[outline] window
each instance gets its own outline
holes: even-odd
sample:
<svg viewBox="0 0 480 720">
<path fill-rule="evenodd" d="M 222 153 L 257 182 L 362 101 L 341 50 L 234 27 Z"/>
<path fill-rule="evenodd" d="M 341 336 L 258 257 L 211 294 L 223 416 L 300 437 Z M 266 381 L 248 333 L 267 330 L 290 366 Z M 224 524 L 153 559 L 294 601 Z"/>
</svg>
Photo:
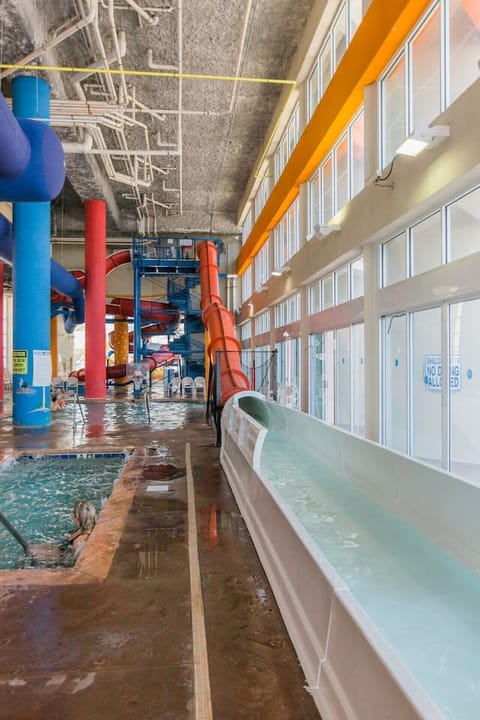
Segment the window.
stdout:
<svg viewBox="0 0 480 720">
<path fill-rule="evenodd" d="M 295 200 L 274 230 L 274 269 L 280 269 L 286 265 L 291 257 L 298 252 L 300 245 L 299 229 L 298 206 L 298 200 Z"/>
<path fill-rule="evenodd" d="M 434 214 L 422 220 L 399 235 L 384 243 L 382 247 L 382 265 L 383 287 L 430 270 L 452 261 L 480 251 L 480 188 L 476 188 L 443 208 Z"/>
<path fill-rule="evenodd" d="M 329 84 L 340 63 L 353 36 L 360 25 L 363 15 L 363 0 L 345 0 L 339 4 L 339 9 L 332 23 L 327 32 L 320 52 L 314 63 L 308 82 L 308 114 L 310 118 Z"/>
<path fill-rule="evenodd" d="M 415 130 L 427 126 L 478 78 L 478 62 L 480 42 L 480 21 L 478 3 L 464 0 L 435 0 L 413 30 L 393 64 L 388 67 L 379 84 L 381 96 L 381 166 L 386 167 L 405 138 Z"/>
<path fill-rule="evenodd" d="M 263 284 L 267 281 L 270 273 L 269 262 L 269 241 L 267 240 L 266 242 L 257 254 L 254 261 L 255 267 L 255 289 L 259 290 Z"/>
<path fill-rule="evenodd" d="M 314 235 L 316 225 L 325 224 L 357 193 L 364 187 L 364 114 L 362 109 L 353 120 L 330 151 L 325 157 L 320 167 L 312 176 L 309 181 L 308 192 L 308 231 L 310 236 Z"/>
<path fill-rule="evenodd" d="M 245 272 L 241 278 L 241 292 L 242 302 L 245 302 L 252 294 L 252 266 L 250 265 Z"/>
<path fill-rule="evenodd" d="M 297 104 L 278 145 L 275 155 L 274 165 L 275 167 L 275 182 L 277 182 L 285 167 L 299 139 L 299 105 Z"/>
<path fill-rule="evenodd" d="M 410 275 L 413 276 L 442 265 L 442 222 L 441 213 L 439 212 L 424 220 L 411 228 L 410 235 L 411 250 L 410 254 L 411 260 L 411 264 Z"/>
<path fill-rule="evenodd" d="M 382 250 L 383 288 L 403 280 L 407 278 L 406 237 L 406 233 L 403 233 L 383 244 Z"/>
</svg>

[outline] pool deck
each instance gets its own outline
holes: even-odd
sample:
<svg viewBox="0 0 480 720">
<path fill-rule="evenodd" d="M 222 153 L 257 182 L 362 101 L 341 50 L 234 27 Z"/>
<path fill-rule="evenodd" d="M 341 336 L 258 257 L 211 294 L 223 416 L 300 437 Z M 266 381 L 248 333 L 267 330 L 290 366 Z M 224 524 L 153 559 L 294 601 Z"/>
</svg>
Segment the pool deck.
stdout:
<svg viewBox="0 0 480 720">
<path fill-rule="evenodd" d="M 319 717 L 252 543 L 221 468 L 214 428 L 205 422 L 205 404 L 192 401 L 174 405 L 158 398 L 164 413 L 175 407 L 171 423 L 108 424 L 102 402 L 88 416 L 86 425 L 73 427 L 70 409 L 54 414 L 48 430 L 15 430 L 9 421 L 7 405 L 0 423 L 0 459 L 20 450 L 49 452 L 59 450 L 90 452 L 135 448 L 120 492 L 99 522 L 75 570 L 31 570 L 0 572 L 0 720 L 201 720 L 314 720 Z"/>
</svg>

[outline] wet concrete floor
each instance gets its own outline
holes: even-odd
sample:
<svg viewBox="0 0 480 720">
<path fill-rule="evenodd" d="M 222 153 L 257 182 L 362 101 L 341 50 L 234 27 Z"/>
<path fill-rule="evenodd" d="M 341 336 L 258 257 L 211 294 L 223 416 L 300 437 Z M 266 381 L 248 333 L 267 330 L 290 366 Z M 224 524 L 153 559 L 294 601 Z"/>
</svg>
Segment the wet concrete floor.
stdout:
<svg viewBox="0 0 480 720">
<path fill-rule="evenodd" d="M 0 455 L 4 457 L 19 449 L 92 451 L 130 447 L 146 448 L 136 472 L 135 490 L 106 579 L 57 584 L 50 573 L 40 585 L 17 580 L 0 585 L 0 720 L 204 720 L 313 720 L 319 717 L 255 550 L 220 466 L 214 429 L 205 422 L 205 404 L 151 401 L 152 421 L 148 425 L 140 414 L 130 422 L 114 422 L 126 405 L 122 402 L 86 406 L 86 424 L 73 426 L 71 407 L 54 415 L 48 431 L 16 431 L 7 417 L 0 422 Z M 196 533 L 207 647 L 203 651 L 192 633 L 192 611 L 187 502 L 186 447 L 190 452 L 195 503 Z M 198 704 L 194 677 L 199 666 L 208 669 L 212 714 L 203 714 Z M 168 493 L 146 490 L 160 483 L 168 484 Z"/>
</svg>

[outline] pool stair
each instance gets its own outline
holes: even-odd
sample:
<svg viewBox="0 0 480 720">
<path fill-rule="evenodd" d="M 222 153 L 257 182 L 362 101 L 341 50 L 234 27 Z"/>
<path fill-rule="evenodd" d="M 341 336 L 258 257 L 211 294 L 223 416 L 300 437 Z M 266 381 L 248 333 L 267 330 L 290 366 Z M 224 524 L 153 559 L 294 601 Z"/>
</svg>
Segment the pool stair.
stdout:
<svg viewBox="0 0 480 720">
<path fill-rule="evenodd" d="M 305 414 L 269 402 L 259 393 L 246 391 L 236 394 L 225 405 L 222 418 L 222 443 L 220 460 L 265 570 L 322 720 L 435 720 L 446 716 L 388 642 L 339 574 L 274 487 L 262 478 L 260 468 L 262 449 L 270 427 L 281 427 L 298 447 L 311 447 L 331 469 L 349 479 L 355 488 L 408 523 L 465 566 L 474 570 L 480 568 L 480 525 L 477 511 L 480 488 L 451 475 L 331 426 Z"/>
</svg>

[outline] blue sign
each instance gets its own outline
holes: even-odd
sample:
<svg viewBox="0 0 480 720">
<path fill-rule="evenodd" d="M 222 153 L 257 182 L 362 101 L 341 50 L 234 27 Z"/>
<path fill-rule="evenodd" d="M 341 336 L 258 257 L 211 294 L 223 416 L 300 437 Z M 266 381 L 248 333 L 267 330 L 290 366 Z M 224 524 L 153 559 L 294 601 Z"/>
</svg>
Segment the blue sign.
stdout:
<svg viewBox="0 0 480 720">
<path fill-rule="evenodd" d="M 424 382 L 426 390 L 439 391 L 442 389 L 442 356 L 439 354 L 425 355 L 424 366 Z M 461 391 L 461 366 L 460 355 L 452 355 L 450 358 L 450 374 L 449 385 L 451 391 Z"/>
</svg>

